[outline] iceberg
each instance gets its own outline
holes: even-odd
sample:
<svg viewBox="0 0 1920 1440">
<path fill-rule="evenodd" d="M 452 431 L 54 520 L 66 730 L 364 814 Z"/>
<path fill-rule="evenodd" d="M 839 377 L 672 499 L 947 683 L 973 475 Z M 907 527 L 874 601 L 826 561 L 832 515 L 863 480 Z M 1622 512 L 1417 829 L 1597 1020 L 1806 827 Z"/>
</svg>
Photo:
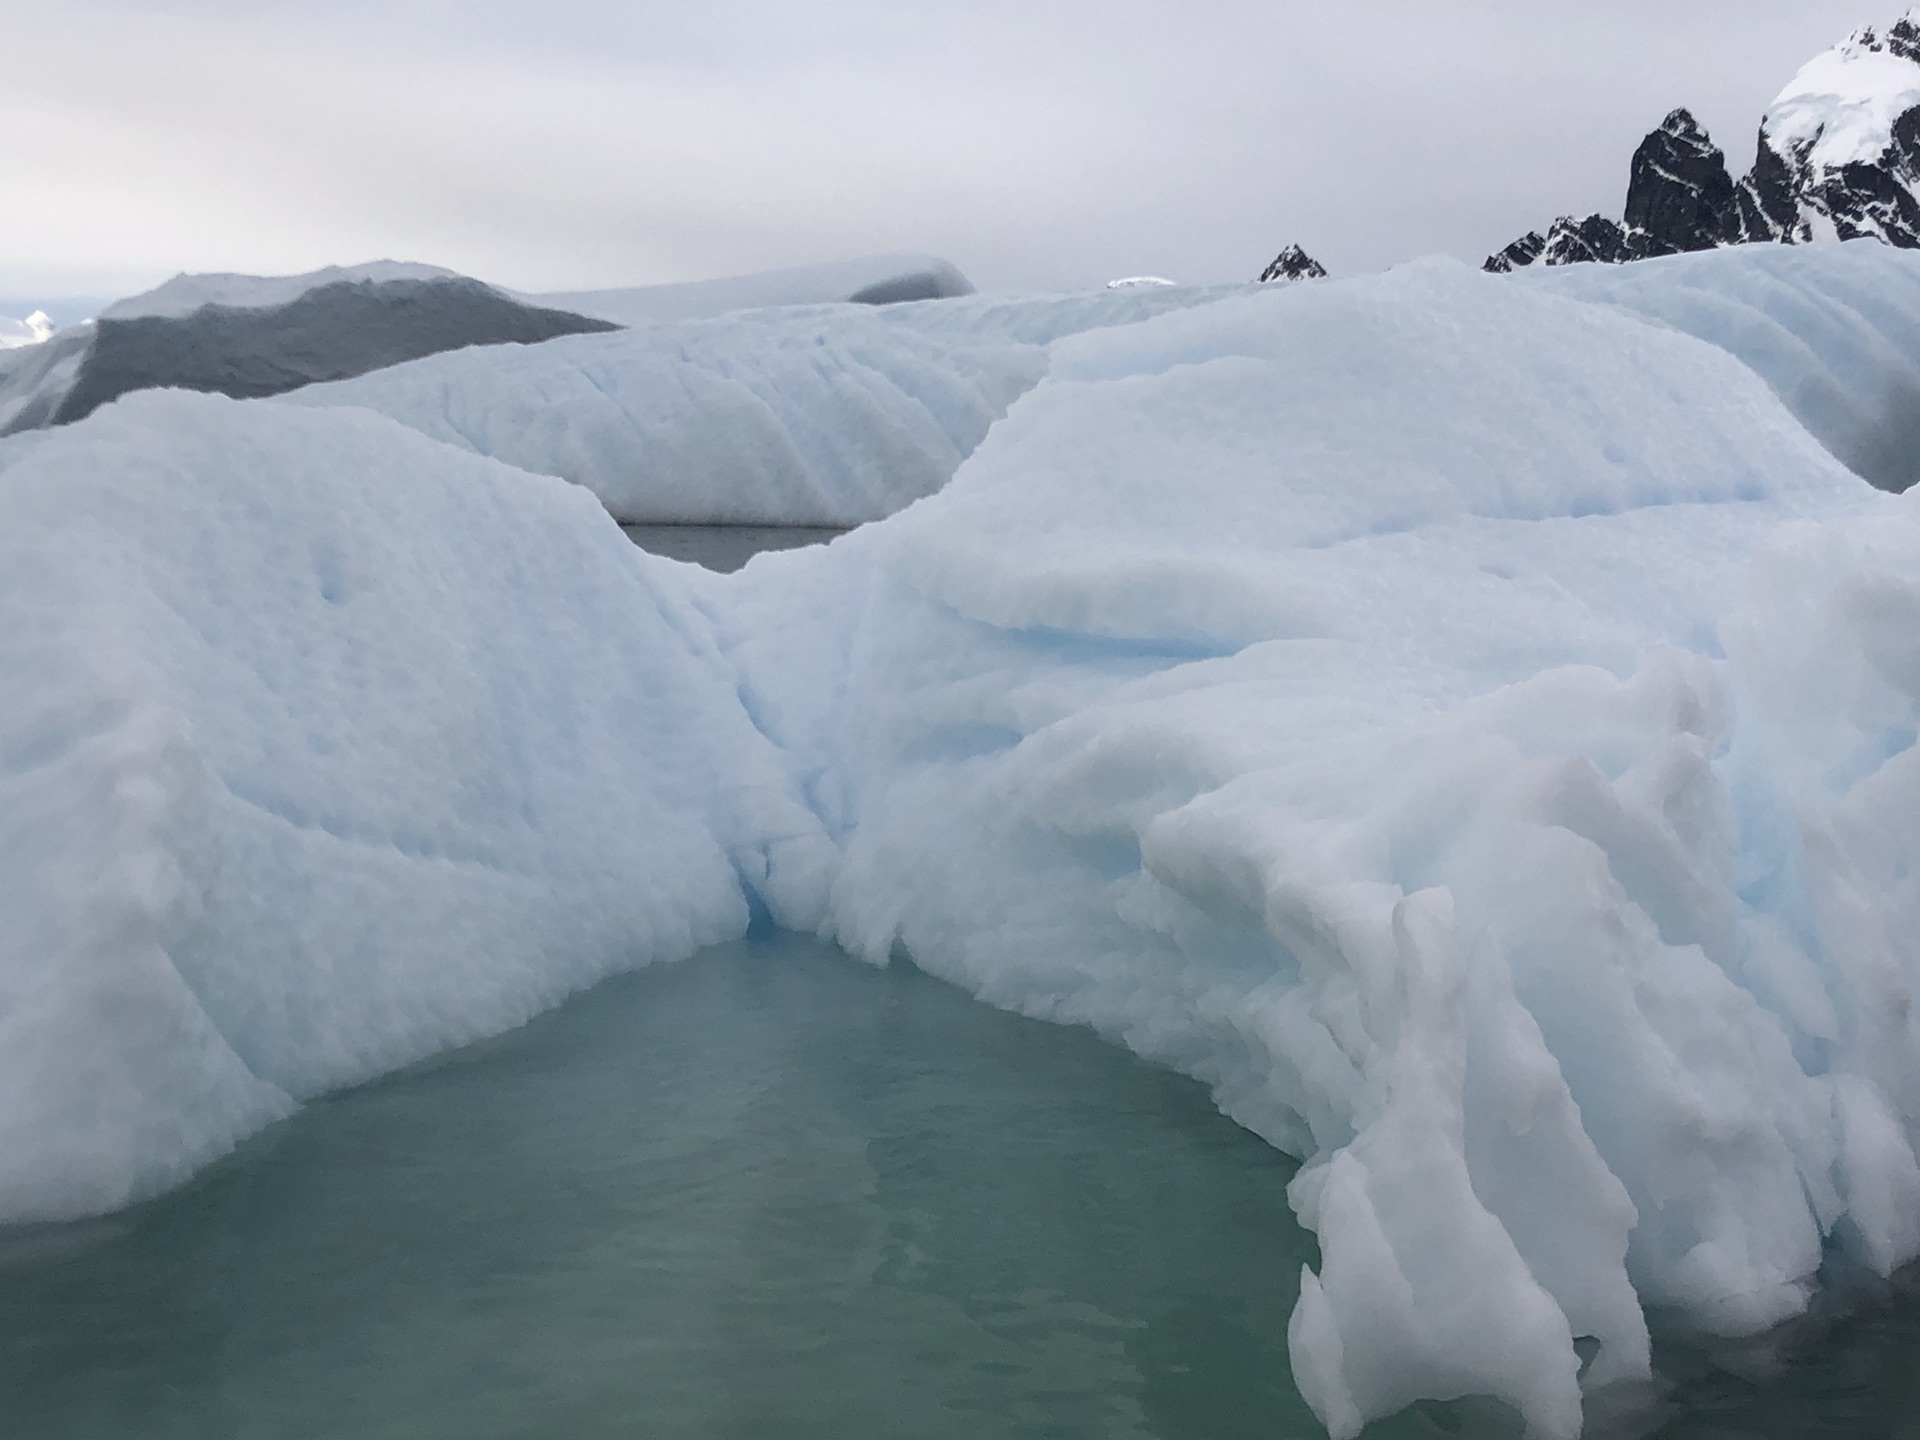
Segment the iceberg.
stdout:
<svg viewBox="0 0 1920 1440">
<path fill-rule="evenodd" d="M 1144 294 L 1074 295 L 1028 300 L 972 298 L 874 308 L 861 304 L 782 308 L 550 341 L 535 347 L 475 347 L 292 393 L 286 404 L 374 409 L 439 441 L 585 486 L 622 524 L 851 526 L 882 518 L 941 488 L 1011 404 L 1045 375 L 1047 344 L 1068 335 L 1218 299 L 1220 291 L 1191 289 Z"/>
<path fill-rule="evenodd" d="M 1020 299 L 977 296 L 875 310 L 847 305 L 774 309 L 544 343 L 453 352 L 294 392 L 288 404 L 369 407 L 447 443 L 586 486 L 625 524 L 852 526 L 881 518 L 942 487 L 1011 404 L 1046 374 L 1048 347 L 1064 338 L 1243 295 L 1247 287 L 1143 287 Z M 1836 247 L 1755 249 L 1729 261 L 1708 252 L 1611 267 L 1579 266 L 1523 272 L 1512 281 L 1626 309 L 1715 343 L 1761 375 L 1794 414 L 1841 461 L 1882 489 L 1903 490 L 1920 475 L 1920 265 L 1907 253 L 1865 240 Z"/>
<path fill-rule="evenodd" d="M 168 1186 L 303 1098 L 512 1025 L 610 971 L 683 955 L 746 930 L 750 893 L 791 924 L 810 915 L 781 908 L 784 868 L 819 830 L 737 700 L 736 683 L 665 563 L 634 549 L 584 492 L 443 447 L 366 412 L 293 410 L 177 393 L 131 396 L 84 424 L 45 435 L 0 473 L 0 689 L 0 894 L 9 921 L 0 944 L 0 1222 L 100 1212 Z"/>
<path fill-rule="evenodd" d="M 506 417 L 514 367 L 562 356 L 542 393 L 555 436 L 608 385 L 634 413 L 665 402 L 662 331 L 438 358 L 276 402 L 132 395 L 63 430 L 0 442 L 0 1221 L 108 1210 L 180 1178 L 304 1098 L 514 1023 L 578 986 L 625 966 L 673 960 L 756 916 L 884 963 L 900 954 L 991 1004 L 1084 1027 L 1210 1086 L 1224 1112 L 1302 1162 L 1285 1200 L 1321 1243 L 1291 1327 L 1295 1382 L 1335 1437 L 1423 1398 L 1492 1395 L 1542 1436 L 1572 1437 L 1591 1398 L 1651 1373 L 1647 1310 L 1728 1336 L 1757 1333 L 1806 1308 L 1831 1255 L 1882 1273 L 1920 1255 L 1920 502 L 1864 483 L 1798 419 L 1792 372 L 1748 363 L 1747 329 L 1686 324 L 1627 300 L 1424 261 L 1379 277 L 1200 291 L 842 308 L 674 331 L 690 372 L 731 379 L 802 435 L 807 407 L 851 388 L 863 354 L 872 409 L 814 410 L 822 430 L 904 413 L 971 365 L 1000 389 L 950 476 L 823 548 L 767 554 L 721 576 L 636 552 L 582 486 L 540 473 L 564 450 L 551 434 L 523 453 Z M 1754 308 L 1844 389 L 1906 362 L 1862 329 L 1853 249 L 1725 252 L 1610 274 L 1669 297 L 1669 278 L 1765 302 Z M 722 398 L 701 444 L 723 445 L 746 400 Z M 751 467 L 706 483 L 768 493 Z"/>
<path fill-rule="evenodd" d="M 1424 1396 L 1500 1395 L 1541 1435 L 1577 1434 L 1585 1391 L 1648 1375 L 1647 1305 L 1731 1334 L 1763 1329 L 1804 1307 L 1831 1239 L 1882 1271 L 1920 1252 L 1920 1171 L 1913 1162 L 1915 1048 L 1905 1028 L 1915 958 L 1894 946 L 1909 848 L 1895 838 L 1914 704 L 1863 647 L 1898 644 L 1920 556 L 1911 505 L 1875 493 L 1823 451 L 1754 374 L 1720 349 L 1614 311 L 1430 263 L 1372 279 L 1234 299 L 1056 345 L 1050 370 L 939 495 L 821 552 L 761 557 L 731 581 L 702 581 L 763 726 L 790 756 L 842 853 L 827 910 L 831 935 L 875 961 L 898 951 L 993 1003 L 1100 1032 L 1211 1084 L 1225 1111 L 1304 1162 L 1290 1199 L 1322 1244 L 1323 1266 L 1304 1276 L 1292 1333 L 1296 1382 L 1337 1437 Z M 1753 639 L 1804 613 L 1790 652 Z M 1853 805 L 1875 813 L 1844 841 L 1825 837 Z M 1812 762 L 1804 725 L 1836 749 Z"/>
</svg>

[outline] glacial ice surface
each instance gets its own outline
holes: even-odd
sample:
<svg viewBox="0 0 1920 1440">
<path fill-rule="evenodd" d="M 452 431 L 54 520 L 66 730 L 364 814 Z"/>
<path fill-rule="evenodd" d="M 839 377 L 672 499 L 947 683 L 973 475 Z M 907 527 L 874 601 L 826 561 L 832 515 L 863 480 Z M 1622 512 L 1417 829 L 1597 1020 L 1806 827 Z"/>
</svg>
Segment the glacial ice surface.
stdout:
<svg viewBox="0 0 1920 1440">
<path fill-rule="evenodd" d="M 596 978 L 743 933 L 748 880 L 780 915 L 778 858 L 819 831 L 736 698 L 736 683 L 665 563 L 636 550 L 583 491 L 452 450 L 362 411 L 312 412 L 161 391 L 131 397 L 32 446 L 0 478 L 0 911 L 0 1222 L 107 1210 L 172 1183 L 301 1099 L 514 1024 Z"/>
<path fill-rule="evenodd" d="M 1337 1436 L 1423 1396 L 1496 1393 L 1546 1436 L 1577 1432 L 1586 1388 L 1648 1373 L 1647 1305 L 1731 1334 L 1763 1329 L 1804 1306 L 1830 1238 L 1882 1271 L 1920 1252 L 1920 1047 L 1911 1031 L 1914 822 L 1920 516 L 1836 464 L 1757 377 L 1722 350 L 1609 309 L 1431 263 L 1375 278 L 1244 297 L 1055 345 L 1050 370 L 939 495 L 823 551 L 761 557 L 730 581 L 701 581 L 763 728 L 789 754 L 842 852 L 827 912 L 831 934 L 876 961 L 898 949 L 994 1003 L 1097 1030 L 1212 1084 L 1226 1112 L 1307 1162 L 1290 1196 L 1325 1257 L 1304 1279 L 1292 1333 L 1295 1380 Z"/>
<path fill-rule="evenodd" d="M 764 555 L 726 577 L 634 553 L 586 493 L 353 408 L 137 395 L 0 460 L 0 894 L 0 1218 L 87 1213 L 166 1185 L 303 1097 L 504 1026 L 598 975 L 741 932 L 752 906 L 880 962 L 898 951 L 994 1004 L 1096 1031 L 1209 1084 L 1226 1113 L 1304 1162 L 1287 1198 L 1321 1242 L 1290 1329 L 1295 1381 L 1337 1437 L 1421 1397 L 1501 1396 L 1542 1436 L 1573 1436 L 1588 1391 L 1648 1373 L 1648 1306 L 1727 1335 L 1760 1331 L 1805 1307 L 1830 1248 L 1883 1273 L 1920 1253 L 1920 953 L 1920 499 L 1878 492 L 1837 462 L 1739 354 L 1608 304 L 1431 261 L 1365 279 L 1221 295 L 1101 329 L 953 300 L 870 315 L 902 335 L 1028 346 L 1043 369 L 939 491 L 824 548 Z M 1805 315 L 1845 298 L 1803 285 Z M 1756 266 L 1757 247 L 1698 262 Z"/>
<path fill-rule="evenodd" d="M 1920 256 L 1868 238 L 1823 247 L 1754 245 L 1723 261 L 1715 252 L 1671 256 L 1620 266 L 1584 265 L 1528 269 L 1513 279 L 1578 299 L 1609 303 L 1673 326 L 1726 349 L 1763 377 L 1800 421 L 1845 464 L 1880 488 L 1902 492 L 1920 480 Z"/>
<path fill-rule="evenodd" d="M 942 487 L 1011 403 L 1045 374 L 1047 344 L 1064 335 L 1206 302 L 1223 292 L 1185 290 L 1147 295 L 1071 295 L 1019 301 L 976 297 L 890 306 L 845 305 L 777 308 L 520 347 L 457 351 L 296 392 L 287 404 L 372 408 L 438 440 L 584 485 L 623 523 L 848 526 L 879 519 Z"/>
</svg>

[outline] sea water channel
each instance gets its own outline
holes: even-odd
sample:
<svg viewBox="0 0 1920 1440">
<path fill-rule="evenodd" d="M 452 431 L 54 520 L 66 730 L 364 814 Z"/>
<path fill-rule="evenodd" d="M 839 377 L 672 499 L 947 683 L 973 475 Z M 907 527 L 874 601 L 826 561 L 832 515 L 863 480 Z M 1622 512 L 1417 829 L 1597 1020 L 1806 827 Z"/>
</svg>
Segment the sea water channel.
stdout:
<svg viewBox="0 0 1920 1440">
<path fill-rule="evenodd" d="M 911 1437 L 1160 1437 L 1176 1440 L 1319 1436 L 1287 1370 L 1286 1327 L 1302 1266 L 1318 1256 L 1284 1203 L 1292 1163 L 1218 1114 L 1201 1085 L 1145 1065 L 1090 1034 L 996 1011 L 901 961 L 880 970 L 809 939 L 766 935 L 610 981 L 518 1030 L 308 1106 L 178 1191 L 101 1221 L 0 1231 L 0 1434 L 25 1440 L 570 1437 L 907 1440 Z M 1733 1357 L 1668 1345 L 1661 1360 L 1673 1379 L 1626 1429 L 1670 1437 L 1920 1435 L 1920 1303 L 1884 1295 L 1845 1317 Z M 1516 1436 L 1497 1406 L 1418 1406 L 1369 1436 Z"/>
</svg>

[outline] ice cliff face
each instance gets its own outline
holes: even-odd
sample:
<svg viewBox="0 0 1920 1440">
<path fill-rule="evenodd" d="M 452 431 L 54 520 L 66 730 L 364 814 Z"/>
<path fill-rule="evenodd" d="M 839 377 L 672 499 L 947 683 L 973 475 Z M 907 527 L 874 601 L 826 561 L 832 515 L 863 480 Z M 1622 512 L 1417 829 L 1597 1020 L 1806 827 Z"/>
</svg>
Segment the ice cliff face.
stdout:
<svg viewBox="0 0 1920 1440">
<path fill-rule="evenodd" d="M 1880 31 L 1867 27 L 1810 61 L 1777 96 L 1761 123 L 1754 167 L 1736 185 L 1722 155 L 1688 110 L 1676 109 L 1643 142 L 1633 157 L 1624 219 L 1560 217 L 1544 235 L 1532 231 L 1486 260 L 1485 268 L 1498 274 L 1537 264 L 1613 263 L 1744 243 L 1799 243 L 1869 237 L 1906 248 L 1920 247 L 1920 8 Z"/>
</svg>

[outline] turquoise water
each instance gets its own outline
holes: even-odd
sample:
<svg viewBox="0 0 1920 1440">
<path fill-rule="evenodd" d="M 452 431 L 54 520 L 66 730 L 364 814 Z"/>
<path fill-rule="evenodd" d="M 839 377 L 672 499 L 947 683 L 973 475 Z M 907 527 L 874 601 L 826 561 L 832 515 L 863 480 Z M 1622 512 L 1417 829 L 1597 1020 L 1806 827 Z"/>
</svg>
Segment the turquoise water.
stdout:
<svg viewBox="0 0 1920 1440">
<path fill-rule="evenodd" d="M 814 943 L 784 938 L 731 946 L 604 985 L 519 1031 L 309 1107 L 182 1190 L 103 1222 L 0 1232 L 0 1435 L 46 1440 L 124 1437 L 460 1437 L 738 1437 L 742 1440 L 1146 1436 L 1191 1440 L 1321 1435 L 1288 1379 L 1285 1334 L 1302 1264 L 1318 1257 L 1284 1205 L 1292 1164 L 1218 1115 L 1199 1085 L 1147 1067 L 1090 1036 L 993 1011 L 902 964 L 878 971 Z M 1787 1366 L 1672 1350 L 1679 1381 L 1658 1403 L 1671 1436 L 1911 1434 L 1920 1309 L 1894 1303 L 1828 1326 Z M 1469 1405 L 1424 1407 L 1368 1435 L 1513 1434 L 1503 1411 Z"/>
<path fill-rule="evenodd" d="M 607 984 L 510 1035 L 306 1108 L 188 1188 L 105 1223 L 16 1234 L 0 1260 L 0 1428 L 35 1437 L 552 1436 L 1261 1436 L 1314 1433 L 1285 1368 L 1285 1324 L 1311 1240 L 1288 1221 L 1283 1192 L 1292 1165 L 1213 1112 L 1203 1091 L 1082 1034 L 998 1013 L 901 964 L 880 972 L 808 941 L 733 946 Z"/>
</svg>

